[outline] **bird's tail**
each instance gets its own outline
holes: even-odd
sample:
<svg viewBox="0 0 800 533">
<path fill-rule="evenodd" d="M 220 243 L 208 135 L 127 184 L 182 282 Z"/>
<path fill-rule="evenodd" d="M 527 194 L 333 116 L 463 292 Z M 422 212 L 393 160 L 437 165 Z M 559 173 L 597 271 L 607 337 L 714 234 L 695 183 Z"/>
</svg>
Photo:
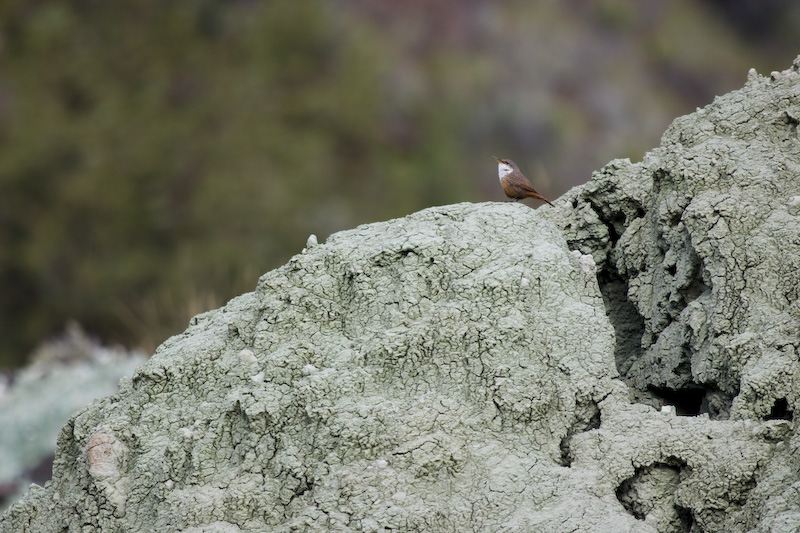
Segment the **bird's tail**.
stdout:
<svg viewBox="0 0 800 533">
<path fill-rule="evenodd" d="M 541 195 L 535 192 L 530 192 L 529 190 L 528 195 L 528 196 L 545 202 L 550 205 L 550 206 L 555 207 L 555 205 L 547 199 Z"/>
</svg>

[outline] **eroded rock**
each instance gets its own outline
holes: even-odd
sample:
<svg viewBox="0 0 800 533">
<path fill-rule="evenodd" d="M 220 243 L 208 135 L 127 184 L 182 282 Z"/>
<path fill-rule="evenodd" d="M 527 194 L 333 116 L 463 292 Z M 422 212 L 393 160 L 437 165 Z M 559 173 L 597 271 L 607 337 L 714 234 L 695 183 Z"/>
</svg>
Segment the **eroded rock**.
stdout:
<svg viewBox="0 0 800 533">
<path fill-rule="evenodd" d="M 771 78 L 751 74 L 744 89 L 719 97 L 709 106 L 676 120 L 664 134 L 661 147 L 647 154 L 641 163 L 619 160 L 598 171 L 590 182 L 570 193 L 577 210 L 548 214 L 564 231 L 570 245 L 594 256 L 599 266 L 599 278 L 617 334 L 617 366 L 637 399 L 655 405 L 685 401 L 687 410 L 709 413 L 712 418 L 767 418 L 785 402 L 784 412 L 796 411 L 800 308 L 800 220 L 794 207 L 800 188 L 800 141 L 797 128 L 800 111 L 800 77 L 797 60 L 792 68 Z"/>
</svg>

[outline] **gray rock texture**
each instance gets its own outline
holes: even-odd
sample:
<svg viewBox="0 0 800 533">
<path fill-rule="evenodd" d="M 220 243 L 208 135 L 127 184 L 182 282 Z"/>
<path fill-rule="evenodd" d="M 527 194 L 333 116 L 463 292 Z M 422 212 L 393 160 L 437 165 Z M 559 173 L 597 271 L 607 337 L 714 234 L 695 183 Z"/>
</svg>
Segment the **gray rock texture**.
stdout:
<svg viewBox="0 0 800 533">
<path fill-rule="evenodd" d="M 112 396 L 78 413 L 62 431 L 51 483 L 33 489 L 0 519 L 0 531 L 189 531 L 193 532 L 292 531 L 405 531 L 682 532 L 793 531 L 800 529 L 800 433 L 797 426 L 800 313 L 800 59 L 791 69 L 765 78 L 752 73 L 746 86 L 675 122 L 640 164 L 616 160 L 557 202 L 556 210 L 509 203 L 461 204 L 429 209 L 407 217 L 335 234 L 323 245 L 310 238 L 306 250 L 260 280 L 257 289 L 195 319 L 184 334 L 172 338 Z"/>
</svg>

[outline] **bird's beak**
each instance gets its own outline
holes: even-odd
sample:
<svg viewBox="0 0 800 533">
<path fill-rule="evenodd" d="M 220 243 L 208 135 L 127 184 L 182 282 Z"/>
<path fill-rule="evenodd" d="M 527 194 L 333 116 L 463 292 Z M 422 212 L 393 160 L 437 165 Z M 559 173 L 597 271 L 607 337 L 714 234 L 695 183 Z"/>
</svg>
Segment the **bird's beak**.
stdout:
<svg viewBox="0 0 800 533">
<path fill-rule="evenodd" d="M 498 158 L 496 156 L 492 156 L 498 163 L 502 163 L 502 161 Z"/>
</svg>

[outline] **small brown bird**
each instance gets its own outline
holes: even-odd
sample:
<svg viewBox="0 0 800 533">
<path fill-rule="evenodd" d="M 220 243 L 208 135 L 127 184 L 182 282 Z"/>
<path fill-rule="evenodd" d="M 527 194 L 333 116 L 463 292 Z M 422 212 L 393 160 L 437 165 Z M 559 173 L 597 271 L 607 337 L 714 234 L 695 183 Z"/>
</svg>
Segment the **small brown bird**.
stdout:
<svg viewBox="0 0 800 533">
<path fill-rule="evenodd" d="M 552 203 L 537 192 L 529 181 L 521 172 L 518 167 L 513 161 L 506 159 L 500 159 L 493 157 L 498 163 L 498 170 L 499 180 L 506 196 L 517 201 L 521 199 L 529 197 L 541 200 L 554 207 Z"/>
</svg>

